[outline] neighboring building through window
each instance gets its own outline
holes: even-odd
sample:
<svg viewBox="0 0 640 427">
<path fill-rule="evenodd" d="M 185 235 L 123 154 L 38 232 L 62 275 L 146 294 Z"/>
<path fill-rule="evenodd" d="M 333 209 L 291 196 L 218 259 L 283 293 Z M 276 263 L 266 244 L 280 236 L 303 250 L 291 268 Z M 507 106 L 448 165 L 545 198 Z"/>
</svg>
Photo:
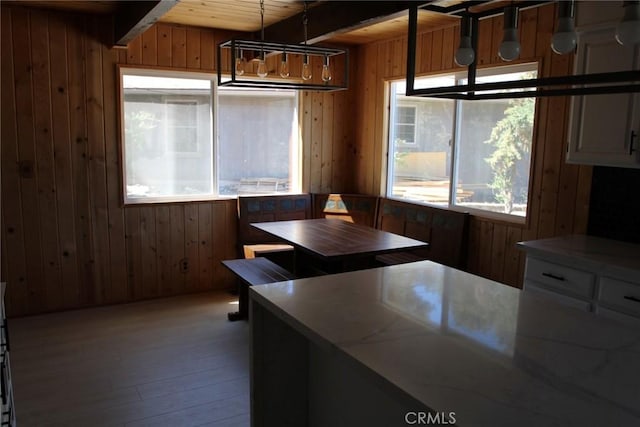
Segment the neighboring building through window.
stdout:
<svg viewBox="0 0 640 427">
<path fill-rule="evenodd" d="M 300 188 L 298 183 L 299 169 L 298 91 L 289 90 L 262 90 L 224 87 L 218 89 L 219 190 L 221 195 L 292 192 L 299 192 Z"/>
<path fill-rule="evenodd" d="M 170 98 L 166 100 L 166 119 L 165 123 L 167 128 L 166 140 L 168 144 L 168 149 L 177 153 L 198 153 L 198 102 L 195 100 L 188 100 L 172 99 Z"/>
<path fill-rule="evenodd" d="M 390 83 L 391 105 L 389 135 L 389 159 L 387 171 L 387 196 L 447 207 L 460 207 L 520 217 L 526 216 L 529 182 L 530 158 L 535 110 L 535 98 L 463 101 L 405 96 L 405 81 Z M 493 82 L 537 77 L 537 63 L 479 70 L 477 82 Z M 415 87 L 434 87 L 465 83 L 466 73 L 417 78 Z M 409 107 L 415 111 L 415 142 L 410 147 L 402 142 L 404 118 Z"/>
<path fill-rule="evenodd" d="M 408 144 L 410 145 L 415 144 L 416 122 L 416 106 L 406 106 L 398 105 L 395 111 L 395 140 L 396 144 Z"/>
<path fill-rule="evenodd" d="M 159 70 L 121 68 L 121 109 L 122 147 L 125 203 L 140 203 L 212 199 L 216 197 L 258 193 L 299 192 L 299 159 L 298 100 L 296 92 L 290 90 L 216 89 L 213 75 Z"/>
</svg>

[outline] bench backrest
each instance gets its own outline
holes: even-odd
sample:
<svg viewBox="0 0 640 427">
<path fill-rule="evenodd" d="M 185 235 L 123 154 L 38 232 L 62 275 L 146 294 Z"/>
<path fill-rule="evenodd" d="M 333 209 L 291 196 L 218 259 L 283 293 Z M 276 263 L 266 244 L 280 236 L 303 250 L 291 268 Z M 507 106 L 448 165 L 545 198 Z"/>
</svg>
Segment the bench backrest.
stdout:
<svg viewBox="0 0 640 427">
<path fill-rule="evenodd" d="M 466 268 L 466 246 L 469 217 L 468 213 L 455 211 L 394 200 L 383 198 L 380 199 L 376 228 L 424 241 L 429 242 L 429 247 L 416 252 L 431 260 L 456 268 Z"/>
<path fill-rule="evenodd" d="M 312 198 L 313 212 L 314 218 L 336 218 L 359 224 L 375 227 L 378 203 L 378 196 L 354 194 L 313 194 Z"/>
<path fill-rule="evenodd" d="M 308 219 L 311 218 L 311 198 L 309 194 L 301 194 L 297 195 L 257 196 L 242 196 L 238 197 L 238 242 L 239 246 L 251 244 L 272 243 L 277 242 L 274 238 L 267 234 L 249 225 L 254 222 L 263 222 Z"/>
</svg>

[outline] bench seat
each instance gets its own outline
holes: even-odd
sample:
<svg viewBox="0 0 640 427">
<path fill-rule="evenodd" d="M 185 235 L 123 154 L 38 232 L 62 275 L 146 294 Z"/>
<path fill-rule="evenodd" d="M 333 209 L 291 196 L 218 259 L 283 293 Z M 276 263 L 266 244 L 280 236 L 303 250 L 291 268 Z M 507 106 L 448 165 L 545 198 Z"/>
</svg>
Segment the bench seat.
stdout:
<svg viewBox="0 0 640 427">
<path fill-rule="evenodd" d="M 274 237 L 250 225 L 259 222 L 264 222 L 309 219 L 311 211 L 311 196 L 307 194 L 284 194 L 286 195 L 250 196 L 244 196 L 238 197 L 238 227 L 237 231 L 238 257 L 252 258 L 265 257 L 286 269 L 293 269 L 293 247 L 282 241 L 274 241 Z"/>
<path fill-rule="evenodd" d="M 462 269 L 466 268 L 466 252 L 468 233 L 469 214 L 433 206 L 422 205 L 393 199 L 382 198 L 379 205 L 377 219 L 377 228 L 429 243 L 429 248 L 416 250 L 408 253 L 384 255 L 377 260 L 387 265 L 410 262 L 426 259 L 455 268 Z"/>
<path fill-rule="evenodd" d="M 271 253 L 292 251 L 294 250 L 293 246 L 286 244 L 281 244 L 275 243 L 273 244 L 258 244 L 244 245 L 243 247 L 244 257 L 247 259 L 252 259 L 258 257 L 262 255 Z"/>
<path fill-rule="evenodd" d="M 239 307 L 238 312 L 229 313 L 228 317 L 230 321 L 248 318 L 248 286 L 259 285 L 295 279 L 294 275 L 277 264 L 264 257 L 256 257 L 258 258 L 244 259 L 225 260 L 221 263 L 234 273 L 240 279 L 239 288 Z"/>
</svg>

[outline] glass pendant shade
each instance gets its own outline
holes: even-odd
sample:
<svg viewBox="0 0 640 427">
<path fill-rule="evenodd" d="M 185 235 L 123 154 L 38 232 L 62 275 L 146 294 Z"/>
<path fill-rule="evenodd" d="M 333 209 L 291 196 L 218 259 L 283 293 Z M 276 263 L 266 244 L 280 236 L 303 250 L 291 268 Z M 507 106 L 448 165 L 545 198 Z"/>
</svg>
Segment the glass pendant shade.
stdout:
<svg viewBox="0 0 640 427">
<path fill-rule="evenodd" d="M 243 55 L 243 51 L 241 50 L 239 51 L 239 55 L 235 60 L 235 74 L 239 76 L 241 76 L 245 73 L 246 65 L 246 61 Z"/>
<path fill-rule="evenodd" d="M 518 38 L 518 31 L 517 27 L 518 17 L 518 8 L 516 7 L 510 6 L 505 8 L 504 15 L 504 26 L 503 39 L 498 52 L 500 58 L 506 61 L 511 61 L 517 59 L 520 53 L 520 44 Z"/>
<path fill-rule="evenodd" d="M 559 18 L 558 23 L 558 29 L 552 37 L 552 42 L 551 46 L 553 51 L 558 54 L 566 54 L 574 51 L 577 44 L 577 37 L 574 26 L 573 18 L 567 17 Z"/>
<path fill-rule="evenodd" d="M 329 57 L 325 55 L 321 77 L 322 81 L 325 82 L 329 82 L 332 78 L 332 77 L 329 65 Z"/>
<path fill-rule="evenodd" d="M 461 23 L 460 32 L 460 44 L 455 54 L 454 61 L 460 66 L 468 66 L 474 62 L 475 58 L 475 53 L 471 44 L 471 20 L 468 16 L 464 16 Z"/>
<path fill-rule="evenodd" d="M 257 73 L 258 77 L 263 78 L 267 76 L 268 72 L 267 67 L 265 61 L 265 57 L 264 52 L 261 52 L 256 73 Z"/>
<path fill-rule="evenodd" d="M 457 65 L 463 66 L 467 66 L 473 63 L 475 59 L 475 53 L 471 46 L 470 37 L 461 38 L 460 45 L 455 54 L 455 61 Z"/>
<path fill-rule="evenodd" d="M 577 43 L 577 36 L 574 23 L 574 0 L 569 1 L 563 1 L 558 3 L 558 17 L 557 28 L 552 37 L 551 49 L 558 54 L 566 54 L 575 51 Z"/>
<path fill-rule="evenodd" d="M 640 44 L 640 1 L 624 1 L 624 15 L 622 20 L 617 27 L 615 36 L 617 41 L 622 45 L 627 46 L 632 46 L 636 44 Z"/>
<path fill-rule="evenodd" d="M 279 73 L 282 78 L 286 78 L 290 75 L 288 59 L 288 54 L 283 52 L 279 69 Z"/>
<path fill-rule="evenodd" d="M 306 81 L 311 79 L 312 77 L 312 70 L 309 61 L 308 55 L 304 55 L 301 77 L 301 78 Z"/>
</svg>

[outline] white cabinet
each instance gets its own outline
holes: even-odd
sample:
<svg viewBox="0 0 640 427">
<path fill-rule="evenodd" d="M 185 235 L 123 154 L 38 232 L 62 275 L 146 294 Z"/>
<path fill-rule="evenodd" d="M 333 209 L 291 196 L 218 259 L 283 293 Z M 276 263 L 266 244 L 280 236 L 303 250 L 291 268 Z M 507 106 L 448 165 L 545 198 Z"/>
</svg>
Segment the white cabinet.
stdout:
<svg viewBox="0 0 640 427">
<path fill-rule="evenodd" d="M 640 168 L 640 92 L 615 94 L 572 96 L 567 158 L 567 162 L 608 166 Z M 580 32 L 575 67 L 575 74 L 587 74 L 620 71 L 638 70 L 640 77 L 640 47 L 621 46 L 615 39 L 615 25 L 590 27 Z"/>
<path fill-rule="evenodd" d="M 592 306 L 591 302 L 576 298 L 573 296 L 568 296 L 558 292 L 555 290 L 550 290 L 540 286 L 536 281 L 525 281 L 525 290 L 529 293 L 535 294 L 545 298 L 553 300 L 562 304 L 576 308 L 580 310 L 589 312 L 592 311 Z"/>
<path fill-rule="evenodd" d="M 546 260 L 540 257 L 528 255 L 526 261 L 524 288 L 526 292 L 534 292 L 539 295 L 552 299 L 563 304 L 578 308 L 584 311 L 592 311 L 592 305 L 594 293 L 594 282 L 595 274 Z"/>
<path fill-rule="evenodd" d="M 594 274 L 592 273 L 535 258 L 528 258 L 525 276 L 525 280 L 539 283 L 546 287 L 577 298 L 589 299 L 593 296 L 594 282 Z"/>
<path fill-rule="evenodd" d="M 640 284 L 615 279 L 607 277 L 600 277 L 598 299 L 600 305 L 615 310 L 623 311 L 640 318 Z"/>
<path fill-rule="evenodd" d="M 576 235 L 522 242 L 517 245 L 527 252 L 524 286 L 524 291 L 551 300 L 586 311 L 592 311 L 601 316 L 640 326 L 640 245 L 589 236 Z"/>
</svg>

